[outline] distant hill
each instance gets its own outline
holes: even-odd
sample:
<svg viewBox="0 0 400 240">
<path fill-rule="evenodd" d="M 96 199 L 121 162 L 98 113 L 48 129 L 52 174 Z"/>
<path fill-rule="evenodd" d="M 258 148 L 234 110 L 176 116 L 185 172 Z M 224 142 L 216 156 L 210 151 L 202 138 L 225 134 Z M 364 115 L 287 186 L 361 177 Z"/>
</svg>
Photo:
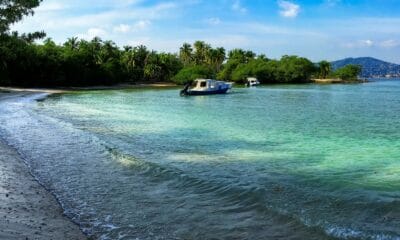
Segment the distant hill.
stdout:
<svg viewBox="0 0 400 240">
<path fill-rule="evenodd" d="M 331 62 L 333 70 L 335 70 L 349 64 L 361 65 L 362 69 L 361 77 L 369 78 L 374 77 L 400 77 L 400 65 L 379 60 L 374 58 L 368 57 L 363 57 L 359 58 L 348 58 L 341 60 Z"/>
</svg>

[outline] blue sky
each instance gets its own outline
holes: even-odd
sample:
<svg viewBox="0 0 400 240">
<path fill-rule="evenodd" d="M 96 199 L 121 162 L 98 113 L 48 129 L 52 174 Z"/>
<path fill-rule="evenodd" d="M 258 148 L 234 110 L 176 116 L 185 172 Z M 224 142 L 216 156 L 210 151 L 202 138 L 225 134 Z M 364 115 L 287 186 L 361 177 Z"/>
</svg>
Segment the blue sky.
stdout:
<svg viewBox="0 0 400 240">
<path fill-rule="evenodd" d="M 333 60 L 349 57 L 371 56 L 400 64 L 400 5 L 398 0 L 267 0 L 172 0 L 168 1 L 148 0 L 44 0 L 33 17 L 27 17 L 11 29 L 23 32 L 43 30 L 58 43 L 62 43 L 68 38 L 74 36 L 86 39 L 96 36 L 116 42 L 119 46 L 144 44 L 150 48 L 160 51 L 177 52 L 183 42 L 191 43 L 197 40 L 203 40 L 215 47 L 222 46 L 227 49 L 242 48 L 265 54 L 270 58 L 279 58 L 283 55 L 300 55 L 315 61 L 324 59 Z"/>
</svg>

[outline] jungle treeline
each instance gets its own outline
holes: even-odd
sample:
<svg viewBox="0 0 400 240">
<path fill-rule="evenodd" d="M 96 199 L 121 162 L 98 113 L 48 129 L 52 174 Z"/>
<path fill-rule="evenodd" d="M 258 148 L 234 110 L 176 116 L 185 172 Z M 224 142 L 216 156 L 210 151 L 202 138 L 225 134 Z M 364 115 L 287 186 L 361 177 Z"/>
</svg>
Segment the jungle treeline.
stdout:
<svg viewBox="0 0 400 240">
<path fill-rule="evenodd" d="M 210 78 L 238 82 L 245 82 L 247 77 L 257 77 L 261 83 L 302 83 L 309 82 L 312 77 L 325 78 L 335 76 L 348 80 L 355 79 L 360 71 L 359 66 L 348 66 L 333 73 L 329 62 L 325 61 L 315 64 L 306 58 L 295 56 L 284 56 L 278 60 L 270 59 L 263 54 L 259 55 L 249 50 L 234 49 L 227 52 L 223 47 L 214 48 L 209 44 L 202 41 L 197 41 L 192 44 L 184 43 L 177 53 L 156 52 L 142 45 L 118 47 L 113 41 L 106 41 L 96 37 L 89 41 L 72 37 L 62 44 L 57 44 L 43 32 L 20 34 L 9 30 L 10 25 L 20 20 L 26 15 L 33 14 L 33 8 L 39 5 L 41 1 L 37 0 L 5 0 L 0 5 L 0 85 L 6 85 L 30 87 L 84 86 L 103 85 L 110 85 L 122 83 L 171 82 L 182 84 L 198 78 Z"/>
</svg>

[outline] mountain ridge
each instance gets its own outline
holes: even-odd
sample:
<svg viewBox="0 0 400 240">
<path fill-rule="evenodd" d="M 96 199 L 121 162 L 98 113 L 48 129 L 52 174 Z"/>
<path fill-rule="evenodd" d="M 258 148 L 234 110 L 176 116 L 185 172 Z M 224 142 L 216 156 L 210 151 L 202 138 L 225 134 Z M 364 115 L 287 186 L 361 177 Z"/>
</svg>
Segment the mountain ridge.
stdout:
<svg viewBox="0 0 400 240">
<path fill-rule="evenodd" d="M 350 64 L 359 65 L 362 67 L 362 71 L 360 77 L 366 78 L 389 77 L 387 78 L 394 77 L 400 77 L 400 65 L 398 64 L 388 62 L 371 57 L 363 57 L 353 58 L 349 57 L 351 58 L 347 58 L 331 62 L 332 68 L 334 70 L 345 66 Z"/>
</svg>

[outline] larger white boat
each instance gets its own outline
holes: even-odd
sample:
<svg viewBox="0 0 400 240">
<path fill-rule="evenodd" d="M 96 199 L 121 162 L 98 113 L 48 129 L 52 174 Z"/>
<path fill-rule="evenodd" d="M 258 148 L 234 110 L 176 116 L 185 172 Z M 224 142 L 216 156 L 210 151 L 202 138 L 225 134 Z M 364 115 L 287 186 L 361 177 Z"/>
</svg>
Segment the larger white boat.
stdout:
<svg viewBox="0 0 400 240">
<path fill-rule="evenodd" d="M 228 82 L 223 81 L 219 81 L 212 79 L 197 79 L 192 83 L 194 84 L 186 84 L 184 88 L 180 93 L 181 96 L 200 95 L 222 94 L 226 93 L 231 89 L 233 84 Z"/>
</svg>

